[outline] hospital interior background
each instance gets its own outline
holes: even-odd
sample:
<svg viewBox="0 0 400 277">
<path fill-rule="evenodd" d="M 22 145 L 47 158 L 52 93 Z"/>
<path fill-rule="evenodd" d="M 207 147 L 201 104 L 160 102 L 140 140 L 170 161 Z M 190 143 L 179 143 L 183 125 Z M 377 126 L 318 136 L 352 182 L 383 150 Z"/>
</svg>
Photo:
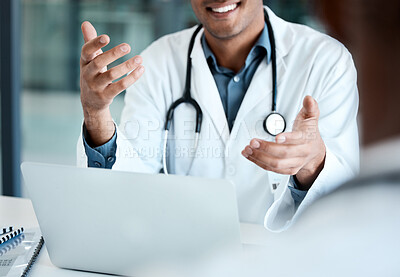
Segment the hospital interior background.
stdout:
<svg viewBox="0 0 400 277">
<path fill-rule="evenodd" d="M 133 50 L 129 57 L 139 53 L 153 41 L 163 35 L 194 25 L 196 21 L 189 0 L 120 0 L 116 1 L 98 0 L 21 0 L 22 10 L 21 34 L 22 62 L 21 67 L 22 71 L 23 89 L 21 97 L 22 144 L 21 146 L 22 160 L 75 165 L 76 144 L 83 118 L 79 95 L 79 62 L 80 52 L 83 41 L 79 25 L 85 20 L 91 21 L 99 32 L 109 34 L 111 38 L 110 48 L 122 42 L 130 43 Z M 276 13 L 287 20 L 305 24 L 324 32 L 323 27 L 316 18 L 312 3 L 306 0 L 270 0 L 264 2 Z M 117 97 L 112 105 L 113 118 L 118 122 L 123 104 L 123 94 Z"/>
</svg>

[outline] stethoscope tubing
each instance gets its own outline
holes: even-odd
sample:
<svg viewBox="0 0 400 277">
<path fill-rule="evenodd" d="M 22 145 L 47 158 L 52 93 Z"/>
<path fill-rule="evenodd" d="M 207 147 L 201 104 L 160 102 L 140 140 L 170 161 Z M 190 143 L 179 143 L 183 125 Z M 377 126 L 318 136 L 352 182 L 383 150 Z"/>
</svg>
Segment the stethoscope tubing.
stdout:
<svg viewBox="0 0 400 277">
<path fill-rule="evenodd" d="M 193 106 L 196 111 L 195 141 L 194 146 L 197 151 L 203 116 L 202 110 L 196 100 L 191 97 L 191 74 L 192 62 L 191 55 L 197 35 L 203 27 L 201 23 L 196 29 L 193 34 L 190 41 L 188 50 L 187 59 L 186 75 L 185 86 L 183 96 L 171 104 L 171 105 L 167 112 L 164 128 L 163 155 L 162 161 L 163 163 L 163 170 L 166 175 L 168 175 L 167 162 L 167 153 L 168 135 L 173 119 L 175 109 L 181 104 L 185 103 Z M 271 47 L 272 73 L 273 87 L 272 106 L 271 108 L 272 112 L 264 119 L 264 130 L 269 134 L 273 136 L 278 134 L 273 132 L 267 127 L 267 119 L 272 115 L 278 115 L 283 122 L 284 125 L 282 133 L 286 127 L 286 123 L 283 116 L 276 112 L 277 92 L 277 63 L 275 38 L 272 26 L 267 11 L 264 10 L 264 15 L 268 30 Z M 193 158 L 189 168 L 190 168 L 194 160 Z"/>
</svg>

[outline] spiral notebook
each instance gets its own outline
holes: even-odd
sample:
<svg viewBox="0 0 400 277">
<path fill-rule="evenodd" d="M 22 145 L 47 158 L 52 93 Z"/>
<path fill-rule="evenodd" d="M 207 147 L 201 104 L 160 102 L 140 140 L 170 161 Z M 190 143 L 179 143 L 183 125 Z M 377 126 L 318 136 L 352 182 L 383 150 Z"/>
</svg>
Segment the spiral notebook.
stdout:
<svg viewBox="0 0 400 277">
<path fill-rule="evenodd" d="M 0 245 L 0 277 L 26 277 L 35 261 L 44 243 L 43 238 L 39 229 L 34 229 L 30 230 L 27 230 L 24 232 Z"/>
</svg>

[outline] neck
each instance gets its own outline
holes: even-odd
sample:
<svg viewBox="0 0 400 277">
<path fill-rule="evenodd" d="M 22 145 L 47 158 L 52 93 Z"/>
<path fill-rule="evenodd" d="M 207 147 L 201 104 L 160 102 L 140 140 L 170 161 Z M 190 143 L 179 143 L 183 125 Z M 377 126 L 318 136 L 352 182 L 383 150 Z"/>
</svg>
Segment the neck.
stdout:
<svg viewBox="0 0 400 277">
<path fill-rule="evenodd" d="M 227 39 L 223 39 L 215 37 L 205 29 L 204 33 L 207 43 L 214 54 L 216 58 L 218 65 L 230 69 L 236 73 L 242 68 L 249 53 L 261 34 L 265 24 L 264 19 L 263 9 L 254 22 L 239 34 L 231 38 Z"/>
</svg>

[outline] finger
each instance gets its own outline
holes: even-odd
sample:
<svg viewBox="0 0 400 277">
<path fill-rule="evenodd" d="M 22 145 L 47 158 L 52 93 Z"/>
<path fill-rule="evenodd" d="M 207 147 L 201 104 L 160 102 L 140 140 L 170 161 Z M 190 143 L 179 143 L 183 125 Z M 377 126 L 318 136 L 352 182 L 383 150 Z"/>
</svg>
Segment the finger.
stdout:
<svg viewBox="0 0 400 277">
<path fill-rule="evenodd" d="M 276 158 L 280 159 L 297 158 L 302 158 L 306 157 L 309 153 L 309 145 L 307 144 L 302 144 L 298 145 L 292 144 L 281 144 L 271 143 L 267 148 L 261 149 L 254 148 L 250 145 L 251 146 L 246 146 L 245 151 L 248 147 L 249 148 L 254 152 L 256 151 L 260 151 L 266 155 Z M 248 155 L 251 155 L 250 151 L 249 151 Z"/>
<path fill-rule="evenodd" d="M 300 146 L 307 143 L 307 142 L 304 138 L 302 132 L 294 132 L 290 133 L 283 133 L 278 136 L 277 135 L 276 142 L 272 142 L 266 141 L 259 139 L 252 139 L 249 145 L 254 149 L 258 149 L 266 151 L 264 152 L 269 152 L 274 153 L 275 149 L 291 149 L 298 150 L 298 146 Z"/>
<path fill-rule="evenodd" d="M 110 40 L 110 38 L 106 35 L 102 35 L 100 36 L 95 38 L 89 41 L 83 45 L 81 55 L 81 61 L 85 64 L 89 63 L 91 61 L 96 57 L 102 53 L 101 48 L 109 44 Z"/>
<path fill-rule="evenodd" d="M 131 71 L 136 69 L 142 62 L 142 58 L 140 56 L 136 56 L 121 64 L 116 66 L 101 74 L 100 75 L 97 80 L 99 85 L 107 85 L 111 83 L 115 80 L 127 74 Z"/>
<path fill-rule="evenodd" d="M 272 168 L 289 168 L 301 166 L 304 162 L 304 157 L 298 155 L 298 151 L 296 151 L 292 148 L 297 148 L 300 146 L 294 146 L 276 145 L 274 153 L 268 152 L 258 149 L 254 149 L 249 146 L 245 147 L 243 155 L 246 157 L 252 157 L 268 165 Z M 305 152 L 302 149 L 301 152 Z"/>
<path fill-rule="evenodd" d="M 82 23 L 81 28 L 83 36 L 85 43 L 86 43 L 91 40 L 97 37 L 97 33 L 95 28 L 93 26 L 89 21 L 86 21 Z"/>
<path fill-rule="evenodd" d="M 301 111 L 300 112 L 302 115 L 303 119 L 314 118 L 319 118 L 319 111 L 318 104 L 314 98 L 310 96 L 306 96 L 303 101 L 303 107 Z"/>
<path fill-rule="evenodd" d="M 306 135 L 304 132 L 300 131 L 295 131 L 291 132 L 288 132 L 282 133 L 276 136 L 275 140 L 277 144 L 293 144 L 297 145 L 306 143 L 306 138 L 305 140 Z"/>
<path fill-rule="evenodd" d="M 303 144 L 287 143 L 289 144 L 283 143 L 277 143 L 260 140 L 256 139 L 251 140 L 249 147 L 252 149 L 256 149 L 264 152 L 268 155 L 278 158 L 285 158 L 304 157 L 308 155 L 309 151 L 309 145 L 305 143 Z"/>
<path fill-rule="evenodd" d="M 319 138 L 320 136 L 319 132 L 318 123 L 316 120 L 306 120 L 301 123 L 300 123 L 295 127 L 301 131 L 295 131 L 283 133 L 278 135 L 275 140 L 277 144 L 293 144 L 298 145 L 307 144 Z"/>
<path fill-rule="evenodd" d="M 129 53 L 131 49 L 129 45 L 125 43 L 123 43 L 103 53 L 96 57 L 90 62 L 88 71 L 93 73 L 91 74 L 95 75 L 96 74 L 102 69 L 111 63 Z"/>
<path fill-rule="evenodd" d="M 318 121 L 320 113 L 318 106 L 318 103 L 310 96 L 306 96 L 303 101 L 303 106 L 302 108 L 296 117 L 292 130 L 300 130 L 304 132 L 309 129 L 313 129 L 310 131 L 314 131 L 318 129 Z"/>
<path fill-rule="evenodd" d="M 128 75 L 122 79 L 116 82 L 109 85 L 105 91 L 108 95 L 109 93 L 110 97 L 114 97 L 116 96 L 123 91 L 133 84 L 141 77 L 144 72 L 144 68 L 143 65 L 140 65 Z"/>
<path fill-rule="evenodd" d="M 253 153 L 248 157 L 252 157 L 257 160 L 267 165 L 271 168 L 276 169 L 282 169 L 298 167 L 300 168 L 303 164 L 303 159 L 299 157 L 293 157 L 289 156 L 284 158 L 271 155 L 270 154 L 258 149 L 252 149 Z"/>
<path fill-rule="evenodd" d="M 298 173 L 299 169 L 297 168 L 283 168 L 281 169 L 273 168 L 263 162 L 258 160 L 251 156 L 250 155 L 247 159 L 265 170 L 275 172 L 279 174 L 290 175 L 295 175 Z"/>
</svg>

